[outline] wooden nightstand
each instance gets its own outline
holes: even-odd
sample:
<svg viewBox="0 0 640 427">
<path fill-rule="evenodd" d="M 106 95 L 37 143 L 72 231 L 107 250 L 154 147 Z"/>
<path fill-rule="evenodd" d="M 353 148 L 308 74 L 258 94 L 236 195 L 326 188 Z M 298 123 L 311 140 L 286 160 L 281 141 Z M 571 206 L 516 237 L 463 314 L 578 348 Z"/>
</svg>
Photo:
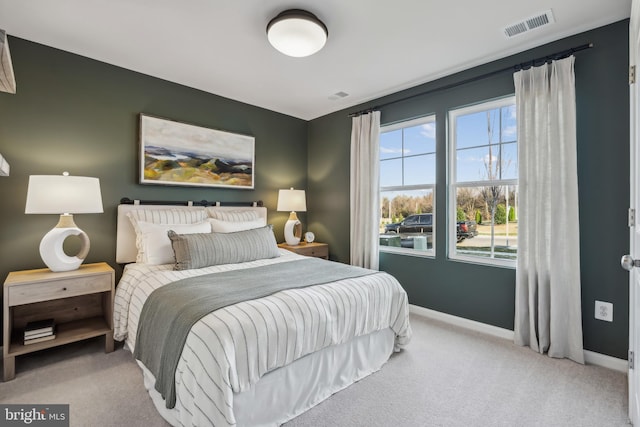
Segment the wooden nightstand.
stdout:
<svg viewBox="0 0 640 427">
<path fill-rule="evenodd" d="M 4 283 L 3 304 L 4 327 L 3 340 L 4 382 L 15 378 L 15 357 L 21 355 L 48 348 L 103 335 L 105 339 L 105 352 L 110 352 L 114 350 L 113 331 L 113 304 L 115 281 L 114 270 L 106 263 L 80 265 L 80 269 L 64 272 L 52 272 L 48 269 L 27 270 L 9 273 Z M 24 328 L 27 322 L 41 320 L 53 317 L 55 324 L 55 339 L 24 345 Z"/>
<path fill-rule="evenodd" d="M 329 251 L 328 244 L 324 243 L 320 243 L 314 242 L 310 243 L 300 242 L 300 245 L 291 246 L 285 243 L 278 244 L 279 247 L 301 255 L 321 258 L 328 259 Z"/>
</svg>

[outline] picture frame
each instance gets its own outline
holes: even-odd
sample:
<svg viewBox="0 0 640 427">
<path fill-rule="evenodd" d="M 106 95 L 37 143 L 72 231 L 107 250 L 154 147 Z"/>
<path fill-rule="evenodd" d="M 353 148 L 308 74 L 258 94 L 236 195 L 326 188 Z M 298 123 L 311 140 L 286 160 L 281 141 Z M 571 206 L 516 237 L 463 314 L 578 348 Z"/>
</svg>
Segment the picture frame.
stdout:
<svg viewBox="0 0 640 427">
<path fill-rule="evenodd" d="M 255 155 L 255 138 L 252 136 L 209 128 L 157 117 L 140 113 L 140 124 L 139 183 L 144 184 L 225 188 L 242 189 L 254 189 Z"/>
</svg>

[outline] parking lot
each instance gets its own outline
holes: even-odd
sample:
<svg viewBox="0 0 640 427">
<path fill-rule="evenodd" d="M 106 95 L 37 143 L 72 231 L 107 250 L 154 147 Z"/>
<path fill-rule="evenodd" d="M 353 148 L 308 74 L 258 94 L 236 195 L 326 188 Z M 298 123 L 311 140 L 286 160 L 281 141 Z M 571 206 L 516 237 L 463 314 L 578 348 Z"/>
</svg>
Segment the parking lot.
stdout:
<svg viewBox="0 0 640 427">
<path fill-rule="evenodd" d="M 510 252 L 514 252 L 517 247 L 517 237 L 518 227 L 517 223 L 494 225 L 494 247 Z M 477 226 L 478 235 L 472 238 L 468 238 L 457 244 L 458 249 L 468 248 L 472 250 L 478 248 L 490 248 L 491 244 L 491 224 L 481 224 Z M 400 237 L 395 234 L 380 234 L 381 239 L 380 244 L 386 246 L 400 246 L 400 242 L 394 242 L 394 239 Z M 402 247 L 413 248 L 413 239 L 402 238 Z M 426 246 L 421 241 L 419 249 L 426 249 L 432 247 L 431 235 L 429 235 L 426 242 Z"/>
</svg>

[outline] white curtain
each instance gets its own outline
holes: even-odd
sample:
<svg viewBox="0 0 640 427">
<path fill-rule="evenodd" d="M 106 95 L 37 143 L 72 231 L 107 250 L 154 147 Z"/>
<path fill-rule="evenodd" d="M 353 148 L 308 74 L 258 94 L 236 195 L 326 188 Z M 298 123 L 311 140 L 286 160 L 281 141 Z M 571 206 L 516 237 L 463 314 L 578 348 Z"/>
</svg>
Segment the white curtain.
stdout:
<svg viewBox="0 0 640 427">
<path fill-rule="evenodd" d="M 516 278 L 515 343 L 558 358 L 568 358 L 584 364 L 581 306 L 576 131 L 574 56 L 514 73 L 518 129 L 519 197 L 519 218 L 518 257 Z"/>
<path fill-rule="evenodd" d="M 350 252 L 351 264 L 362 267 L 377 270 L 379 266 L 379 257 L 378 253 L 379 243 L 379 151 L 380 111 L 368 113 L 352 118 L 350 186 Z"/>
<path fill-rule="evenodd" d="M 6 92 L 14 94 L 16 93 L 16 83 L 12 65 L 6 32 L 0 29 L 0 92 Z"/>
</svg>

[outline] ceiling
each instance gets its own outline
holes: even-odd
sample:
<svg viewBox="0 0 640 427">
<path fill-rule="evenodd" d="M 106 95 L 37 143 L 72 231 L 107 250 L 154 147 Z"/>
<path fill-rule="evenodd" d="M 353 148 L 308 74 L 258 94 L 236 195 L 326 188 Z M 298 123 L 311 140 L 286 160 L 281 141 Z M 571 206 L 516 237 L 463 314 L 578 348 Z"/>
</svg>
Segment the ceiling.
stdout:
<svg viewBox="0 0 640 427">
<path fill-rule="evenodd" d="M 0 25 L 8 34 L 194 88 L 303 119 L 308 120 L 571 35 L 630 17 L 631 0 L 467 0 L 449 1 L 401 0 L 396 1 L 370 0 L 242 0 L 238 1 L 220 0 L 0 0 Z M 265 25 L 279 12 L 292 8 L 305 9 L 317 15 L 328 26 L 329 38 L 324 49 L 309 58 L 285 57 L 268 44 Z M 504 27 L 550 10 L 556 22 L 510 38 L 504 35 Z M 335 96 L 340 92 L 348 93 L 346 97 Z M 17 74 L 18 94 L 20 89 L 20 78 Z"/>
</svg>

